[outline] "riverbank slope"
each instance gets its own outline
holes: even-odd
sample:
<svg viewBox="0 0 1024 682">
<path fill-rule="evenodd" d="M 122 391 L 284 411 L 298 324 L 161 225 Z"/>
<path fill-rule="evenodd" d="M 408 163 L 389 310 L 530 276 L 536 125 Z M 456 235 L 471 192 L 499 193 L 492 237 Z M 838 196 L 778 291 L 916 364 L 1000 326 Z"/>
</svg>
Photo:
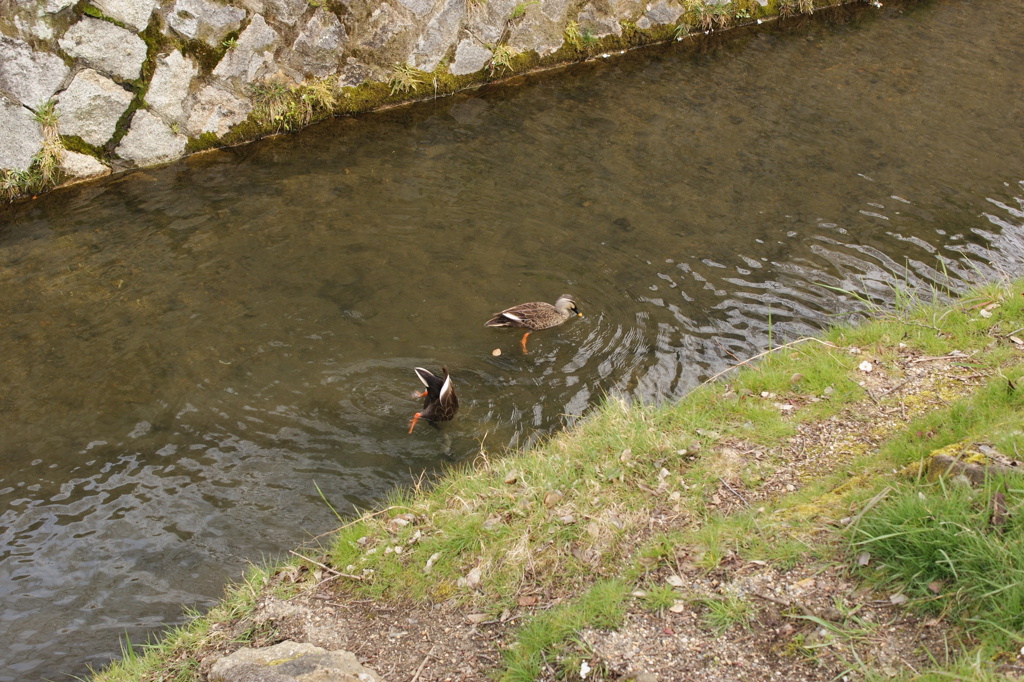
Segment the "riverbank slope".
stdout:
<svg viewBox="0 0 1024 682">
<path fill-rule="evenodd" d="M 762 679 L 915 678 L 928 672 L 975 680 L 1017 677 L 1024 668 L 1021 635 L 1024 616 L 1024 525 L 1019 518 L 1024 492 L 1015 465 L 1024 446 L 1024 281 L 985 285 L 952 302 L 920 305 L 900 295 L 893 310 L 864 305 L 872 320 L 773 348 L 668 406 L 628 405 L 611 398 L 579 424 L 523 453 L 480 453 L 478 461 L 420 489 L 396 493 L 386 504 L 299 551 L 286 564 L 256 568 L 218 606 L 149 647 L 128 647 L 125 660 L 96 675 L 93 680 L 206 680 L 215 661 L 235 650 L 292 641 L 351 651 L 384 680 Z"/>
</svg>

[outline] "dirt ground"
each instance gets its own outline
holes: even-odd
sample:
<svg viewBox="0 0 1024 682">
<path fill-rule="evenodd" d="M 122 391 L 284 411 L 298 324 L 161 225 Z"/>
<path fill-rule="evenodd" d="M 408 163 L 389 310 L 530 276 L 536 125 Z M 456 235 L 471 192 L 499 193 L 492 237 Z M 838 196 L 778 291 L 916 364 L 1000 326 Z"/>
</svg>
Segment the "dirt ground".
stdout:
<svg viewBox="0 0 1024 682">
<path fill-rule="evenodd" d="M 678 586 L 682 598 L 670 607 L 652 612 L 636 592 L 622 626 L 613 631 L 587 631 L 579 634 L 578 658 L 566 679 L 659 681 L 674 680 L 810 680 L 863 679 L 866 670 L 883 677 L 910 674 L 944 663 L 947 649 L 958 650 L 963 636 L 940 618 L 922 619 L 903 608 L 903 595 L 872 593 L 857 587 L 847 566 L 831 563 L 810 563 L 785 569 L 728 554 L 711 573 L 696 567 L 682 547 L 674 569 L 660 569 L 647 583 Z M 450 603 L 412 606 L 355 600 L 340 596 L 328 578 L 318 589 L 284 600 L 267 595 L 247 620 L 227 626 L 231 635 L 254 634 L 257 646 L 290 640 L 354 652 L 362 663 L 390 682 L 484 680 L 492 677 L 517 626 L 532 613 L 558 605 L 559 599 L 526 599 L 519 610 L 492 621 Z M 718 489 L 710 492 L 707 504 L 726 512 L 742 508 L 758 509 L 765 500 L 794 492 L 821 473 L 848 466 L 854 455 L 870 451 L 914 416 L 944 404 L 980 384 L 985 377 L 972 369 L 970 359 L 954 353 L 935 359 L 903 350 L 890 366 L 865 355 L 857 381 L 868 391 L 868 398 L 825 421 L 802 425 L 782 449 L 769 450 L 740 442 L 721 441 L 714 451 L 722 472 Z M 740 621 L 722 629 L 709 627 L 704 600 L 736 599 L 748 608 Z M 745 488 L 737 471 L 753 464 L 761 475 L 757 488 Z M 773 401 L 783 413 L 800 409 L 797 401 L 762 395 L 748 398 Z M 205 652 L 199 663 L 204 673 L 226 649 Z M 850 520 L 823 515 L 820 522 L 823 533 Z M 673 523 L 670 516 L 658 515 L 658 531 Z M 551 665 L 539 679 L 556 679 L 556 666 Z M 295 580 L 301 576 L 279 574 L 274 580 Z M 1007 662 L 1009 673 L 1023 662 Z"/>
<path fill-rule="evenodd" d="M 922 620 L 906 613 L 890 600 L 857 591 L 840 566 L 804 567 L 781 572 L 765 566 L 735 560 L 709 575 L 691 567 L 678 575 L 691 591 L 716 596 L 728 591 L 751 600 L 755 608 L 746 627 L 734 626 L 719 633 L 707 626 L 698 607 L 649 611 L 636 602 L 617 631 L 586 631 L 580 636 L 592 653 L 586 679 L 601 680 L 806 680 L 860 679 L 863 675 L 849 668 L 860 658 L 885 676 L 928 667 L 931 656 L 941 661 L 946 638 L 954 636 L 940 620 Z M 362 663 L 389 681 L 453 681 L 487 680 L 498 666 L 502 652 L 519 619 L 475 622 L 472 614 L 445 604 L 413 608 L 337 601 L 327 592 L 289 600 L 266 598 L 246 626 L 267 632 L 261 645 L 290 640 L 354 652 Z M 211 652 L 200 664 L 206 670 L 223 652 Z M 540 679 L 556 679 L 553 665 Z M 854 634 L 834 637 L 833 626 Z"/>
</svg>

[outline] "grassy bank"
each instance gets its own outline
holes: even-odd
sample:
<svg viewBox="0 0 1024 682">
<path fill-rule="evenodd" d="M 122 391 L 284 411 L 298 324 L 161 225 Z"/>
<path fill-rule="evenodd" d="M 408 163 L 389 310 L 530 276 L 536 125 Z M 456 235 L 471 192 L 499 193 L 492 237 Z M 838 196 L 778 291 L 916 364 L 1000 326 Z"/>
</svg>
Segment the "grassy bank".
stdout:
<svg viewBox="0 0 1024 682">
<path fill-rule="evenodd" d="M 651 674 L 674 680 L 699 669 L 704 679 L 753 679 L 782 671 L 788 679 L 876 678 L 995 679 L 1020 676 L 1024 635 L 1024 483 L 1009 465 L 1024 447 L 1024 281 L 986 285 L 949 304 L 903 304 L 893 311 L 872 310 L 871 321 L 788 343 L 706 384 L 671 406 L 647 407 L 609 400 L 579 425 L 523 453 L 489 453 L 425 488 L 397 492 L 377 510 L 350 521 L 284 565 L 253 568 L 219 605 L 151 645 L 127 647 L 124 660 L 95 675 L 96 680 L 201 680 L 218 654 L 293 638 L 346 645 L 387 679 L 629 679 Z M 935 476 L 938 461 L 955 467 L 947 476 Z"/>
</svg>

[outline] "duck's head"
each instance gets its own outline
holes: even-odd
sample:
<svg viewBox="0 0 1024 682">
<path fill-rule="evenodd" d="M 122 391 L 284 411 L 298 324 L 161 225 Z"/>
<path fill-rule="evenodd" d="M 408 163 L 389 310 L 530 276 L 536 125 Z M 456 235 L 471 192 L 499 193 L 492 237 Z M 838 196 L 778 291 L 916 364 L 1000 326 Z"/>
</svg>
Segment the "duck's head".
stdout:
<svg viewBox="0 0 1024 682">
<path fill-rule="evenodd" d="M 578 316 L 583 317 L 582 313 L 578 309 L 573 296 L 568 294 L 562 294 L 555 303 L 556 310 L 565 315 L 572 313 Z"/>
</svg>

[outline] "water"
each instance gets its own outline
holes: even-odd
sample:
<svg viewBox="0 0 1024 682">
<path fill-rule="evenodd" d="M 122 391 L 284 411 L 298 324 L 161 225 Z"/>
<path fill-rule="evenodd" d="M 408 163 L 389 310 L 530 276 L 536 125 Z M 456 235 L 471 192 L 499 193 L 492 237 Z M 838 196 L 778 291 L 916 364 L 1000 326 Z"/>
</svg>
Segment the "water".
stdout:
<svg viewBox="0 0 1024 682">
<path fill-rule="evenodd" d="M 273 557 L 338 524 L 319 492 L 341 513 L 372 504 L 389 489 L 487 448 L 494 453 L 556 429 L 610 392 L 645 401 L 671 400 L 727 365 L 784 338 L 810 333 L 858 308 L 856 301 L 821 284 L 888 300 L 894 280 L 915 290 L 956 290 L 971 278 L 1020 273 L 1024 249 L 1024 107 L 1021 103 L 1024 5 L 1001 0 L 952 1 L 868 14 L 850 23 L 750 36 L 708 53 L 663 48 L 377 116 L 325 123 L 305 132 L 55 193 L 0 214 L 0 537 L 0 680 L 60 679 L 115 657 L 123 633 L 136 642 L 181 617 L 181 604 L 208 606 L 248 562 Z M 525 300 L 552 300 L 573 293 L 586 317 L 531 336 L 529 355 L 517 349 L 519 333 L 482 327 L 491 312 Z M 409 436 L 406 422 L 418 406 L 413 366 L 437 369 L 450 366 L 463 406 L 459 417 L 439 431 L 423 423 Z"/>
</svg>

